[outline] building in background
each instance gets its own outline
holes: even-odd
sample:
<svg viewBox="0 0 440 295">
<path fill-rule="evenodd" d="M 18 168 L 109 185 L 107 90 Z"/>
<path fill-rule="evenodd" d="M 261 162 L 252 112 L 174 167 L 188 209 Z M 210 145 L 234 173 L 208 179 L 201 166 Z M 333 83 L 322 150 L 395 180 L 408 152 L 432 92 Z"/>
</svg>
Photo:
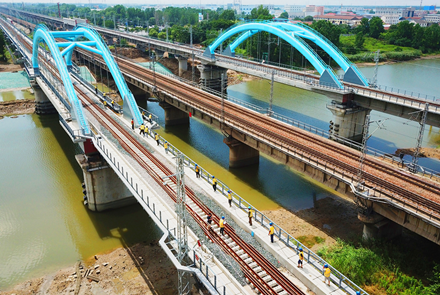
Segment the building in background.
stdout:
<svg viewBox="0 0 440 295">
<path fill-rule="evenodd" d="M 330 14 L 327 14 L 323 15 L 316 15 L 313 20 L 326 20 L 334 24 L 347 24 L 353 26 L 358 26 L 361 21 L 363 17 L 362 16 L 352 15 L 340 15 Z"/>
</svg>

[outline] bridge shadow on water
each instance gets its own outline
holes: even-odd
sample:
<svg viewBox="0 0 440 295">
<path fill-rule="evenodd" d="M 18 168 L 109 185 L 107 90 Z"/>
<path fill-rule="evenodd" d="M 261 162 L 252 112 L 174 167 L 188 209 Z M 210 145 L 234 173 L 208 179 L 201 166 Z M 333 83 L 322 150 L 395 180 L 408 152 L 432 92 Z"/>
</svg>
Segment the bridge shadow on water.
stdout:
<svg viewBox="0 0 440 295">
<path fill-rule="evenodd" d="M 155 248 L 149 246 L 156 246 L 162 234 L 150 217 L 138 203 L 122 208 L 100 212 L 92 212 L 84 206 L 81 191 L 81 182 L 83 182 L 83 173 L 75 159 L 75 155 L 82 152 L 79 146 L 73 143 L 59 123 L 58 115 L 33 115 L 32 119 L 37 128 L 46 128 L 51 131 L 55 142 L 44 142 L 48 146 L 59 145 L 74 173 L 75 179 L 70 179 L 73 183 L 77 183 L 77 196 L 68 198 L 62 198 L 63 205 L 60 209 L 68 226 L 72 239 L 82 260 L 87 261 L 91 259 L 100 252 L 107 252 L 117 247 L 124 247 L 129 258 L 134 264 L 145 282 L 154 294 L 159 294 L 156 290 L 164 287 L 159 285 L 154 273 L 148 274 L 150 266 L 158 262 L 147 261 L 149 256 L 153 260 Z M 61 155 L 49 153 L 49 160 L 53 165 L 57 165 L 57 158 Z M 143 264 L 139 257 L 143 257 L 145 260 Z M 171 262 L 167 262 L 172 268 Z M 166 256 L 163 252 L 161 256 Z"/>
</svg>

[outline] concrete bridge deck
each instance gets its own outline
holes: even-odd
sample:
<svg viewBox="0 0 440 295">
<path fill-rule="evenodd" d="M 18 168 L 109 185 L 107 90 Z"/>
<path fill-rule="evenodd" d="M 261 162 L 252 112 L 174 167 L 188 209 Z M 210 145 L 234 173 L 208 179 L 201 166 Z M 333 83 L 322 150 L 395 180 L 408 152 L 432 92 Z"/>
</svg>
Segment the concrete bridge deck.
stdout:
<svg viewBox="0 0 440 295">
<path fill-rule="evenodd" d="M 94 131 L 92 135 L 92 141 L 106 162 L 114 171 L 130 192 L 162 229 L 165 229 L 165 221 L 167 225 L 166 230 L 169 234 L 175 224 L 173 221 L 175 217 L 174 211 L 169 203 L 160 199 L 157 194 L 157 190 L 152 187 L 148 176 L 142 168 L 140 169 L 133 168 L 134 162 L 120 152 L 121 147 L 117 148 L 114 143 L 105 132 L 108 132 L 107 127 L 100 127 L 96 119 L 96 115 L 92 116 L 91 104 L 85 103 L 87 117 Z M 228 286 L 228 294 L 242 294 L 250 292 L 241 288 L 227 273 L 221 266 L 216 264 L 219 262 L 213 259 L 214 263 L 206 262 L 203 266 L 209 265 L 210 273 L 207 266 L 205 276 L 212 279 L 214 274 L 219 278 L 218 287 L 224 286 Z M 329 294 L 329 289 L 321 283 L 317 278 L 321 276 L 319 271 L 313 270 L 313 264 L 315 268 L 320 265 L 324 261 L 313 259 L 305 269 L 308 278 L 313 277 L 307 282 L 317 294 Z M 45 92 L 54 104 L 63 104 L 55 93 L 57 89 L 51 87 L 47 83 L 51 80 L 36 78 L 40 87 L 47 88 Z M 80 93 L 80 97 L 86 96 L 94 100 L 94 104 L 100 104 L 99 100 L 90 89 L 86 85 L 82 85 L 79 80 L 75 81 L 74 77 L 70 76 L 74 81 L 75 86 Z M 336 272 L 333 280 L 343 288 L 348 288 L 347 283 L 351 283 L 342 277 Z M 294 251 L 299 244 L 295 247 L 285 248 L 284 255 L 279 258 L 287 261 L 293 257 L 292 251 Z M 261 232 L 260 237 L 266 232 L 267 222 L 261 218 L 263 227 L 259 229 L 255 229 L 255 232 Z M 95 168 L 87 166 L 84 158 L 78 157 L 80 164 L 85 166 L 89 173 Z M 330 290 L 331 294 L 345 294 L 341 289 L 332 287 Z M 195 244 L 197 237 L 191 234 L 190 242 Z M 104 169 L 106 167 L 100 166 L 95 171 Z M 348 292 L 354 295 L 354 291 L 350 288 Z M 187 167 L 188 173 L 191 173 L 191 167 Z M 279 228 L 279 236 L 282 237 L 282 232 Z M 45 65 L 50 68 L 50 62 Z M 155 152 L 160 153 L 161 148 Z M 65 113 L 65 110 L 60 109 L 60 111 Z M 67 130 L 69 134 L 73 130 Z M 214 199 L 218 199 L 214 193 Z M 285 266 L 290 269 L 293 266 Z M 210 185 L 206 182 L 205 187 Z M 289 237 L 287 244 L 291 241 Z M 127 120 L 124 125 L 128 125 Z M 74 130 L 74 126 L 69 127 Z M 148 196 L 145 201 L 146 194 Z M 242 211 L 242 215 L 246 215 Z M 197 261 L 193 262 L 197 265 Z"/>
<path fill-rule="evenodd" d="M 436 98 L 429 98 L 419 94 L 410 92 L 402 91 L 398 93 L 387 90 L 366 87 L 348 83 L 340 82 L 344 85 L 343 89 L 323 85 L 319 83 L 319 76 L 300 71 L 283 68 L 274 65 L 264 64 L 236 57 L 232 57 L 219 54 L 215 54 L 215 59 L 206 60 L 203 56 L 203 50 L 192 47 L 186 44 L 178 44 L 161 40 L 145 37 L 130 33 L 94 26 L 97 31 L 111 39 L 124 37 L 128 41 L 144 48 L 152 47 L 163 52 L 168 52 L 189 58 L 193 55 L 207 65 L 213 65 L 221 69 L 229 69 L 270 80 L 272 72 L 275 72 L 274 81 L 288 85 L 312 91 L 325 95 L 339 103 L 345 102 L 348 100 L 356 102 L 360 106 L 370 109 L 410 119 L 411 118 L 410 112 L 423 110 L 426 103 L 429 104 L 427 120 L 427 124 L 438 127 L 440 127 L 440 97 Z M 8 11 L 18 11 L 20 14 L 40 20 L 48 20 L 55 24 L 62 27 L 63 23 L 60 19 L 19 10 L 0 7 L 5 13 L 11 13 Z"/>
</svg>

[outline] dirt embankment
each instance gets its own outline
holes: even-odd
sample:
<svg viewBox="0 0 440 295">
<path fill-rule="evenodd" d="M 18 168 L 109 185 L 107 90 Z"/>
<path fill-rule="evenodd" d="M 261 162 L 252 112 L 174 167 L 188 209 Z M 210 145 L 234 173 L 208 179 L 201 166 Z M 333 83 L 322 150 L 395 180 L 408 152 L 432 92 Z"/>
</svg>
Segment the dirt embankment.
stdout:
<svg viewBox="0 0 440 295">
<path fill-rule="evenodd" d="M 440 149 L 436 148 L 426 148 L 426 147 L 420 149 L 419 157 L 423 157 L 432 158 L 440 160 Z M 399 155 L 401 153 L 405 154 L 403 155 L 408 155 L 413 156 L 415 149 L 413 148 L 405 148 L 401 149 L 397 149 L 395 153 L 397 155 Z"/>
<path fill-rule="evenodd" d="M 355 240 L 362 234 L 363 224 L 357 217 L 357 208 L 355 203 L 347 197 L 342 196 L 328 197 L 314 201 L 313 208 L 292 212 L 283 208 L 272 210 L 263 211 L 268 217 L 294 237 L 311 249 L 315 251 L 324 246 L 329 246 L 334 244 L 337 238 L 345 240 Z"/>
<path fill-rule="evenodd" d="M 11 290 L 0 292 L 0 295 L 43 294 L 53 295 L 64 294 L 125 294 L 129 295 L 140 294 L 159 294 L 168 295 L 177 294 L 177 272 L 175 268 L 161 248 L 156 243 L 148 244 L 141 243 L 128 248 L 119 248 L 107 254 L 99 255 L 92 257 L 77 268 L 77 265 L 63 269 L 53 274 L 27 281 L 16 286 Z"/>
<path fill-rule="evenodd" d="M 21 71 L 22 69 L 21 65 L 16 64 L 4 63 L 0 63 L 0 72 L 14 72 Z"/>
<path fill-rule="evenodd" d="M 5 115 L 22 114 L 31 114 L 35 112 L 35 100 L 34 100 L 22 99 L 24 100 L 19 100 L 0 102 L 0 117 Z"/>
</svg>

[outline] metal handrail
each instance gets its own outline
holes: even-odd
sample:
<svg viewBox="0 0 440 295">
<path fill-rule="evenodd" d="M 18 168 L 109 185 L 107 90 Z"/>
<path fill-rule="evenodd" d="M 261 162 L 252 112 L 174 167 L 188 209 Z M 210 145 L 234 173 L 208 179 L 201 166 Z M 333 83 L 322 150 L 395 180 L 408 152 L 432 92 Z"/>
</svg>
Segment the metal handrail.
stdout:
<svg viewBox="0 0 440 295">
<path fill-rule="evenodd" d="M 300 247 L 304 249 L 305 256 L 308 262 L 316 269 L 322 273 L 323 271 L 322 266 L 327 263 L 332 271 L 331 279 L 342 289 L 346 291 L 360 291 L 363 295 L 368 293 L 345 276 L 323 259 L 279 226 L 269 218 L 257 209 L 250 203 L 231 190 L 228 186 L 217 178 L 217 191 L 221 193 L 225 198 L 228 196 L 228 192 L 230 189 L 232 196 L 232 203 L 237 207 L 243 211 L 247 210 L 250 205 L 253 211 L 254 210 L 255 221 L 259 223 L 265 228 L 269 228 L 269 223 L 272 222 L 275 229 L 275 234 L 285 245 L 293 250 L 298 254 L 298 250 Z M 195 166 L 196 162 L 187 156 L 171 144 L 168 142 L 168 150 L 172 155 L 176 156 L 181 153 L 184 157 L 184 164 L 192 170 L 195 171 Z M 212 184 L 212 174 L 199 165 L 201 178 L 211 184 Z M 165 139 L 159 135 L 159 145 L 163 146 Z M 154 133 L 150 131 L 146 135 L 154 138 Z"/>
</svg>

